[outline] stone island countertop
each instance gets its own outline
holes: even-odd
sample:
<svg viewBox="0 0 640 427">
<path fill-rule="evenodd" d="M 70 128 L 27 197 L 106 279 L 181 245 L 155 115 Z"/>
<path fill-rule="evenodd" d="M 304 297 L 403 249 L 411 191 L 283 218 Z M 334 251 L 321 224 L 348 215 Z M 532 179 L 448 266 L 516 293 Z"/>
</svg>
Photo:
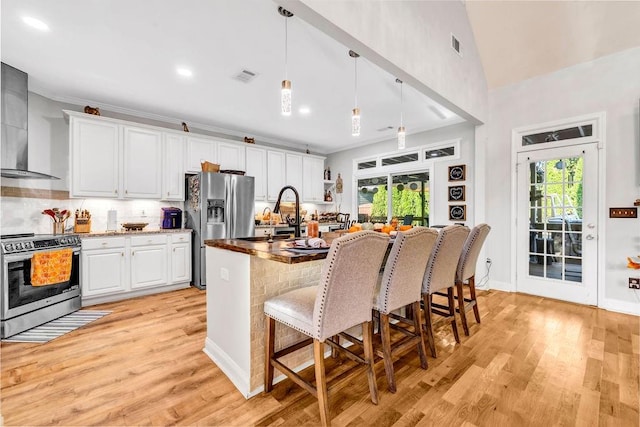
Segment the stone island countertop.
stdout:
<svg viewBox="0 0 640 427">
<path fill-rule="evenodd" d="M 264 259 L 289 264 L 293 264 L 311 261 L 322 260 L 326 258 L 327 254 L 327 250 L 320 252 L 311 250 L 306 253 L 294 252 L 287 250 L 287 246 L 291 241 L 288 239 L 275 239 L 272 244 L 262 237 L 239 239 L 225 239 L 205 240 L 205 245 L 210 247 L 222 249 L 258 257 Z"/>
<path fill-rule="evenodd" d="M 123 230 L 119 231 L 95 231 L 87 233 L 76 233 L 81 238 L 104 237 L 119 236 L 136 235 L 153 234 L 176 233 L 190 233 L 193 231 L 190 229 L 142 229 L 144 230 L 131 231 L 127 231 Z"/>
</svg>

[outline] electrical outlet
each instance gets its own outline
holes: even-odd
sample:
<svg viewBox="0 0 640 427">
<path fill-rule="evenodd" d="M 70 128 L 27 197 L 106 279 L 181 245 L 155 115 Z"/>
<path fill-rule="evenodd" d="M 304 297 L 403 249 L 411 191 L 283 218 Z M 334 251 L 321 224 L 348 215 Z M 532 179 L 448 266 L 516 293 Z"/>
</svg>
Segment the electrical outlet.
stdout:
<svg viewBox="0 0 640 427">
<path fill-rule="evenodd" d="M 630 277 L 629 280 L 629 288 L 631 289 L 635 289 L 640 290 L 640 277 L 635 277 L 637 278 Z"/>
<path fill-rule="evenodd" d="M 486 261 L 487 264 L 492 264 L 492 260 L 489 258 L 487 258 Z"/>
</svg>

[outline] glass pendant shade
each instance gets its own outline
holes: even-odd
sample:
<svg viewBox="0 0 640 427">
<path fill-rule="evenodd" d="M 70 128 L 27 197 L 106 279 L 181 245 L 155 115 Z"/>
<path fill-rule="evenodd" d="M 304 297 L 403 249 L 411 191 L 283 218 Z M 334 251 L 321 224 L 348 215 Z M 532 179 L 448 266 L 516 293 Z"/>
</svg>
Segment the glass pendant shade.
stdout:
<svg viewBox="0 0 640 427">
<path fill-rule="evenodd" d="M 405 130 L 404 126 L 400 126 L 398 129 L 397 138 L 398 145 L 398 149 L 404 149 L 405 147 Z"/>
<path fill-rule="evenodd" d="M 287 116 L 291 115 L 292 102 L 291 97 L 291 81 L 287 80 L 282 80 L 281 99 L 281 110 L 282 114 Z"/>
<path fill-rule="evenodd" d="M 361 127 L 360 124 L 360 109 L 355 107 L 352 111 L 352 136 L 359 136 Z"/>
</svg>

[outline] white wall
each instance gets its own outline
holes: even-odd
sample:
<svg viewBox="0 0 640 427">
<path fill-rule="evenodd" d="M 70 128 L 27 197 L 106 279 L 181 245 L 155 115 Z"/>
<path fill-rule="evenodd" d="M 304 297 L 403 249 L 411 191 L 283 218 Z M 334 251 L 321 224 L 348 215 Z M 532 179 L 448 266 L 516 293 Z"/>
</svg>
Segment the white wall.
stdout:
<svg viewBox="0 0 640 427">
<path fill-rule="evenodd" d="M 455 160 L 436 162 L 430 177 L 434 184 L 434 191 L 431 202 L 430 224 L 452 224 L 448 219 L 447 201 L 448 173 L 448 166 L 455 164 L 466 164 L 467 179 L 459 184 L 466 184 L 467 225 L 474 225 L 474 153 L 475 149 L 474 125 L 464 123 L 406 136 L 406 149 L 461 138 L 460 151 L 461 157 Z M 325 163 L 332 169 L 332 180 L 336 178 L 338 173 L 341 173 L 344 183 L 340 212 L 350 212 L 353 218 L 357 218 L 357 212 L 353 207 L 353 160 L 382 153 L 397 151 L 397 140 L 394 139 L 339 152 L 329 155 Z"/>
<path fill-rule="evenodd" d="M 373 0 L 362 1 L 344 0 L 280 0 L 278 3 L 364 57 L 461 116 L 475 123 L 485 122 L 487 118 L 487 83 L 463 1 L 422 1 L 404 2 Z M 462 43 L 462 57 L 451 48 L 451 33 Z"/>
<path fill-rule="evenodd" d="M 502 225 L 493 228 L 491 238 L 487 242 L 486 255 L 493 259 L 492 279 L 504 286 L 509 286 L 512 271 L 511 258 L 511 197 L 511 132 L 513 128 L 603 111 L 606 113 L 606 166 L 605 200 L 600 201 L 607 208 L 631 206 L 636 198 L 640 197 L 639 171 L 640 167 L 640 148 L 638 103 L 640 98 L 640 48 L 635 48 L 508 86 L 492 90 L 489 94 L 489 120 L 487 124 L 486 165 L 486 222 Z M 626 256 L 640 254 L 640 219 L 611 219 L 607 216 L 604 220 L 605 237 L 599 241 L 605 245 L 605 281 L 599 285 L 604 287 L 605 301 L 599 301 L 599 305 L 606 308 L 640 314 L 640 293 L 628 289 L 628 277 L 638 276 L 638 272 L 626 268 Z"/>
</svg>

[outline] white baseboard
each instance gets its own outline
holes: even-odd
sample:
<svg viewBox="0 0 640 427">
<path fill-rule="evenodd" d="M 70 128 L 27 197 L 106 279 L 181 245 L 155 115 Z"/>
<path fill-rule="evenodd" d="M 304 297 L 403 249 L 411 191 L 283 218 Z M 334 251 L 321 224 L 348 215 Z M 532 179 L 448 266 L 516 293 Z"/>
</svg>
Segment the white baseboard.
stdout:
<svg viewBox="0 0 640 427">
<path fill-rule="evenodd" d="M 509 282 L 504 282 L 493 280 L 489 280 L 488 285 L 482 289 L 489 289 L 502 291 L 509 292 L 515 292 L 516 290 L 514 285 Z"/>
<path fill-rule="evenodd" d="M 640 316 L 640 303 L 635 302 L 630 302 L 605 298 L 599 305 L 599 309 L 600 308 L 610 311 L 633 315 Z"/>
<path fill-rule="evenodd" d="M 190 288 L 190 283 L 188 282 L 174 284 L 140 289 L 125 292 L 102 295 L 88 296 L 82 295 L 81 298 L 83 308 L 93 305 L 117 301 L 129 299 L 137 297 L 172 291 L 176 290 Z"/>
<path fill-rule="evenodd" d="M 251 394 L 249 389 L 250 373 L 245 371 L 218 346 L 207 337 L 205 341 L 204 353 L 214 362 L 231 381 L 244 397 L 246 399 L 258 393 Z"/>
</svg>

